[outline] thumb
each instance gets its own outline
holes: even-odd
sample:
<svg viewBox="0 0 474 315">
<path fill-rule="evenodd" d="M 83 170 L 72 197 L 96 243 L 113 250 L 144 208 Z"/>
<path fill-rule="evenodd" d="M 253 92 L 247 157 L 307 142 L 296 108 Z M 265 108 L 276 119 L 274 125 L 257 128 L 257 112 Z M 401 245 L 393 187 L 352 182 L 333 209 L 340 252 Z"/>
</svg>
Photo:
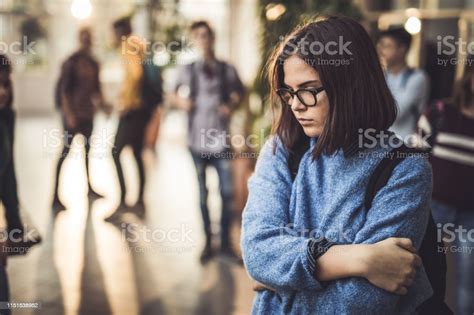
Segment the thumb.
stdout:
<svg viewBox="0 0 474 315">
<path fill-rule="evenodd" d="M 413 245 L 412 241 L 408 238 L 397 238 L 397 245 L 413 253 L 416 253 L 416 249 Z"/>
</svg>

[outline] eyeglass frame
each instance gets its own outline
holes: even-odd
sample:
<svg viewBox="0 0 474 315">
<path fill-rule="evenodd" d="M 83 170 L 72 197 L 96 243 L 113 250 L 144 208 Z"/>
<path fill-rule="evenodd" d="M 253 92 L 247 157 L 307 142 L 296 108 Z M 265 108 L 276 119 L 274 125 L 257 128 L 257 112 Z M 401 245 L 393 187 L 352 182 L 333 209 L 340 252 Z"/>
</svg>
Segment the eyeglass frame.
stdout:
<svg viewBox="0 0 474 315">
<path fill-rule="evenodd" d="M 295 95 L 296 95 L 299 101 L 306 107 L 313 107 L 317 105 L 317 95 L 321 92 L 325 90 L 325 88 L 323 87 L 316 88 L 310 87 L 306 88 L 302 88 L 298 89 L 295 91 L 289 88 L 280 88 L 276 90 L 276 92 L 280 98 L 283 104 L 287 105 L 291 107 L 291 103 L 287 103 L 283 98 L 280 93 L 281 91 L 285 91 L 289 93 L 292 97 L 291 100 L 293 100 Z M 315 101 L 313 105 L 307 105 L 303 100 L 298 94 L 300 91 L 304 91 L 309 92 L 313 95 Z"/>
</svg>

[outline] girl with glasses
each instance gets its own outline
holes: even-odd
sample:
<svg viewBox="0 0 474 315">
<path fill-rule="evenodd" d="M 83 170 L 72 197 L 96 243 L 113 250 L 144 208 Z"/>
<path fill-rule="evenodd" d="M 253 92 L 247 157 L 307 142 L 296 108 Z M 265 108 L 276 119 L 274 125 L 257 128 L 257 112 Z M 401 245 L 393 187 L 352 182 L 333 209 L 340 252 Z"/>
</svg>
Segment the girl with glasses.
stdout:
<svg viewBox="0 0 474 315">
<path fill-rule="evenodd" d="M 396 104 L 386 84 L 376 51 L 368 35 L 361 25 L 350 18 L 340 16 L 321 19 L 296 28 L 274 51 L 268 70 L 274 116 L 272 135 L 261 151 L 254 175 L 249 181 L 249 196 L 243 215 L 241 243 L 245 266 L 250 276 L 256 281 L 255 288 L 257 292 L 253 307 L 253 314 L 346 314 L 415 313 L 418 306 L 430 297 L 433 292 L 417 252 L 420 247 L 428 221 L 432 181 L 430 164 L 422 157 L 405 158 L 394 170 L 387 184 L 379 190 L 368 209 L 364 208 L 364 196 L 371 174 L 377 165 L 392 148 L 380 141 L 370 147 L 360 140 L 362 131 L 371 130 L 393 136 L 388 130 L 396 116 Z M 298 152 L 302 152 L 298 167 L 292 175 L 290 159 Z"/>
</svg>

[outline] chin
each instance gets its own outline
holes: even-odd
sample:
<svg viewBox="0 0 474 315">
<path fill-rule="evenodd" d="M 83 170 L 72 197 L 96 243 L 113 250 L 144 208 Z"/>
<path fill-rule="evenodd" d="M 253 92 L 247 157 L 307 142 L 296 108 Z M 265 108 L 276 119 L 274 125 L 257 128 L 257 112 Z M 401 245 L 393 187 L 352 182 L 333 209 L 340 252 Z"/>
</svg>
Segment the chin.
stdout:
<svg viewBox="0 0 474 315">
<path fill-rule="evenodd" d="M 317 137 L 321 134 L 322 130 L 320 128 L 311 126 L 312 127 L 303 127 L 303 130 L 305 134 L 309 137 L 314 138 L 312 137 Z"/>
</svg>

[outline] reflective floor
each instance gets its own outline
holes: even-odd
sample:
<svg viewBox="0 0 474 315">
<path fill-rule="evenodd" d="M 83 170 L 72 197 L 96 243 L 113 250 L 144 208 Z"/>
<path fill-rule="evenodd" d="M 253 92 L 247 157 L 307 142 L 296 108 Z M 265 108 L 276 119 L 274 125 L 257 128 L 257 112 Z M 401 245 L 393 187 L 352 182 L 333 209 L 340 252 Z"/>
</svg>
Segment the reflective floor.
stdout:
<svg viewBox="0 0 474 315">
<path fill-rule="evenodd" d="M 106 198 L 88 201 L 86 179 L 81 138 L 76 137 L 71 156 L 65 161 L 60 181 L 60 198 L 68 208 L 54 219 L 50 205 L 52 196 L 54 170 L 61 148 L 58 142 L 60 129 L 59 117 L 20 117 L 17 122 L 16 147 L 16 165 L 20 199 L 27 221 L 33 223 L 43 236 L 43 244 L 32 249 L 28 255 L 9 259 L 7 268 L 11 286 L 11 300 L 15 302 L 39 302 L 41 309 L 14 310 L 14 314 L 249 314 L 253 296 L 251 285 L 244 268 L 218 257 L 203 267 L 198 260 L 204 242 L 198 203 L 198 190 L 192 162 L 185 145 L 186 120 L 182 114 L 176 112 L 168 114 L 163 123 L 156 157 L 149 153 L 145 154 L 147 173 L 146 202 L 146 216 L 143 221 L 131 214 L 125 215 L 122 223 L 113 224 L 104 222 L 103 218 L 110 214 L 118 202 L 118 185 L 112 160 L 106 144 L 113 140 L 117 118 L 97 117 L 94 131 L 100 143 L 91 152 L 92 158 L 90 167 L 93 187 Z M 124 151 L 122 158 L 128 190 L 127 203 L 134 204 L 137 193 L 137 173 L 130 151 Z M 220 202 L 217 186 L 217 176 L 213 170 L 209 170 L 211 196 L 209 201 L 214 223 L 218 223 Z M 234 241 L 238 242 L 238 222 L 234 230 Z"/>
</svg>

